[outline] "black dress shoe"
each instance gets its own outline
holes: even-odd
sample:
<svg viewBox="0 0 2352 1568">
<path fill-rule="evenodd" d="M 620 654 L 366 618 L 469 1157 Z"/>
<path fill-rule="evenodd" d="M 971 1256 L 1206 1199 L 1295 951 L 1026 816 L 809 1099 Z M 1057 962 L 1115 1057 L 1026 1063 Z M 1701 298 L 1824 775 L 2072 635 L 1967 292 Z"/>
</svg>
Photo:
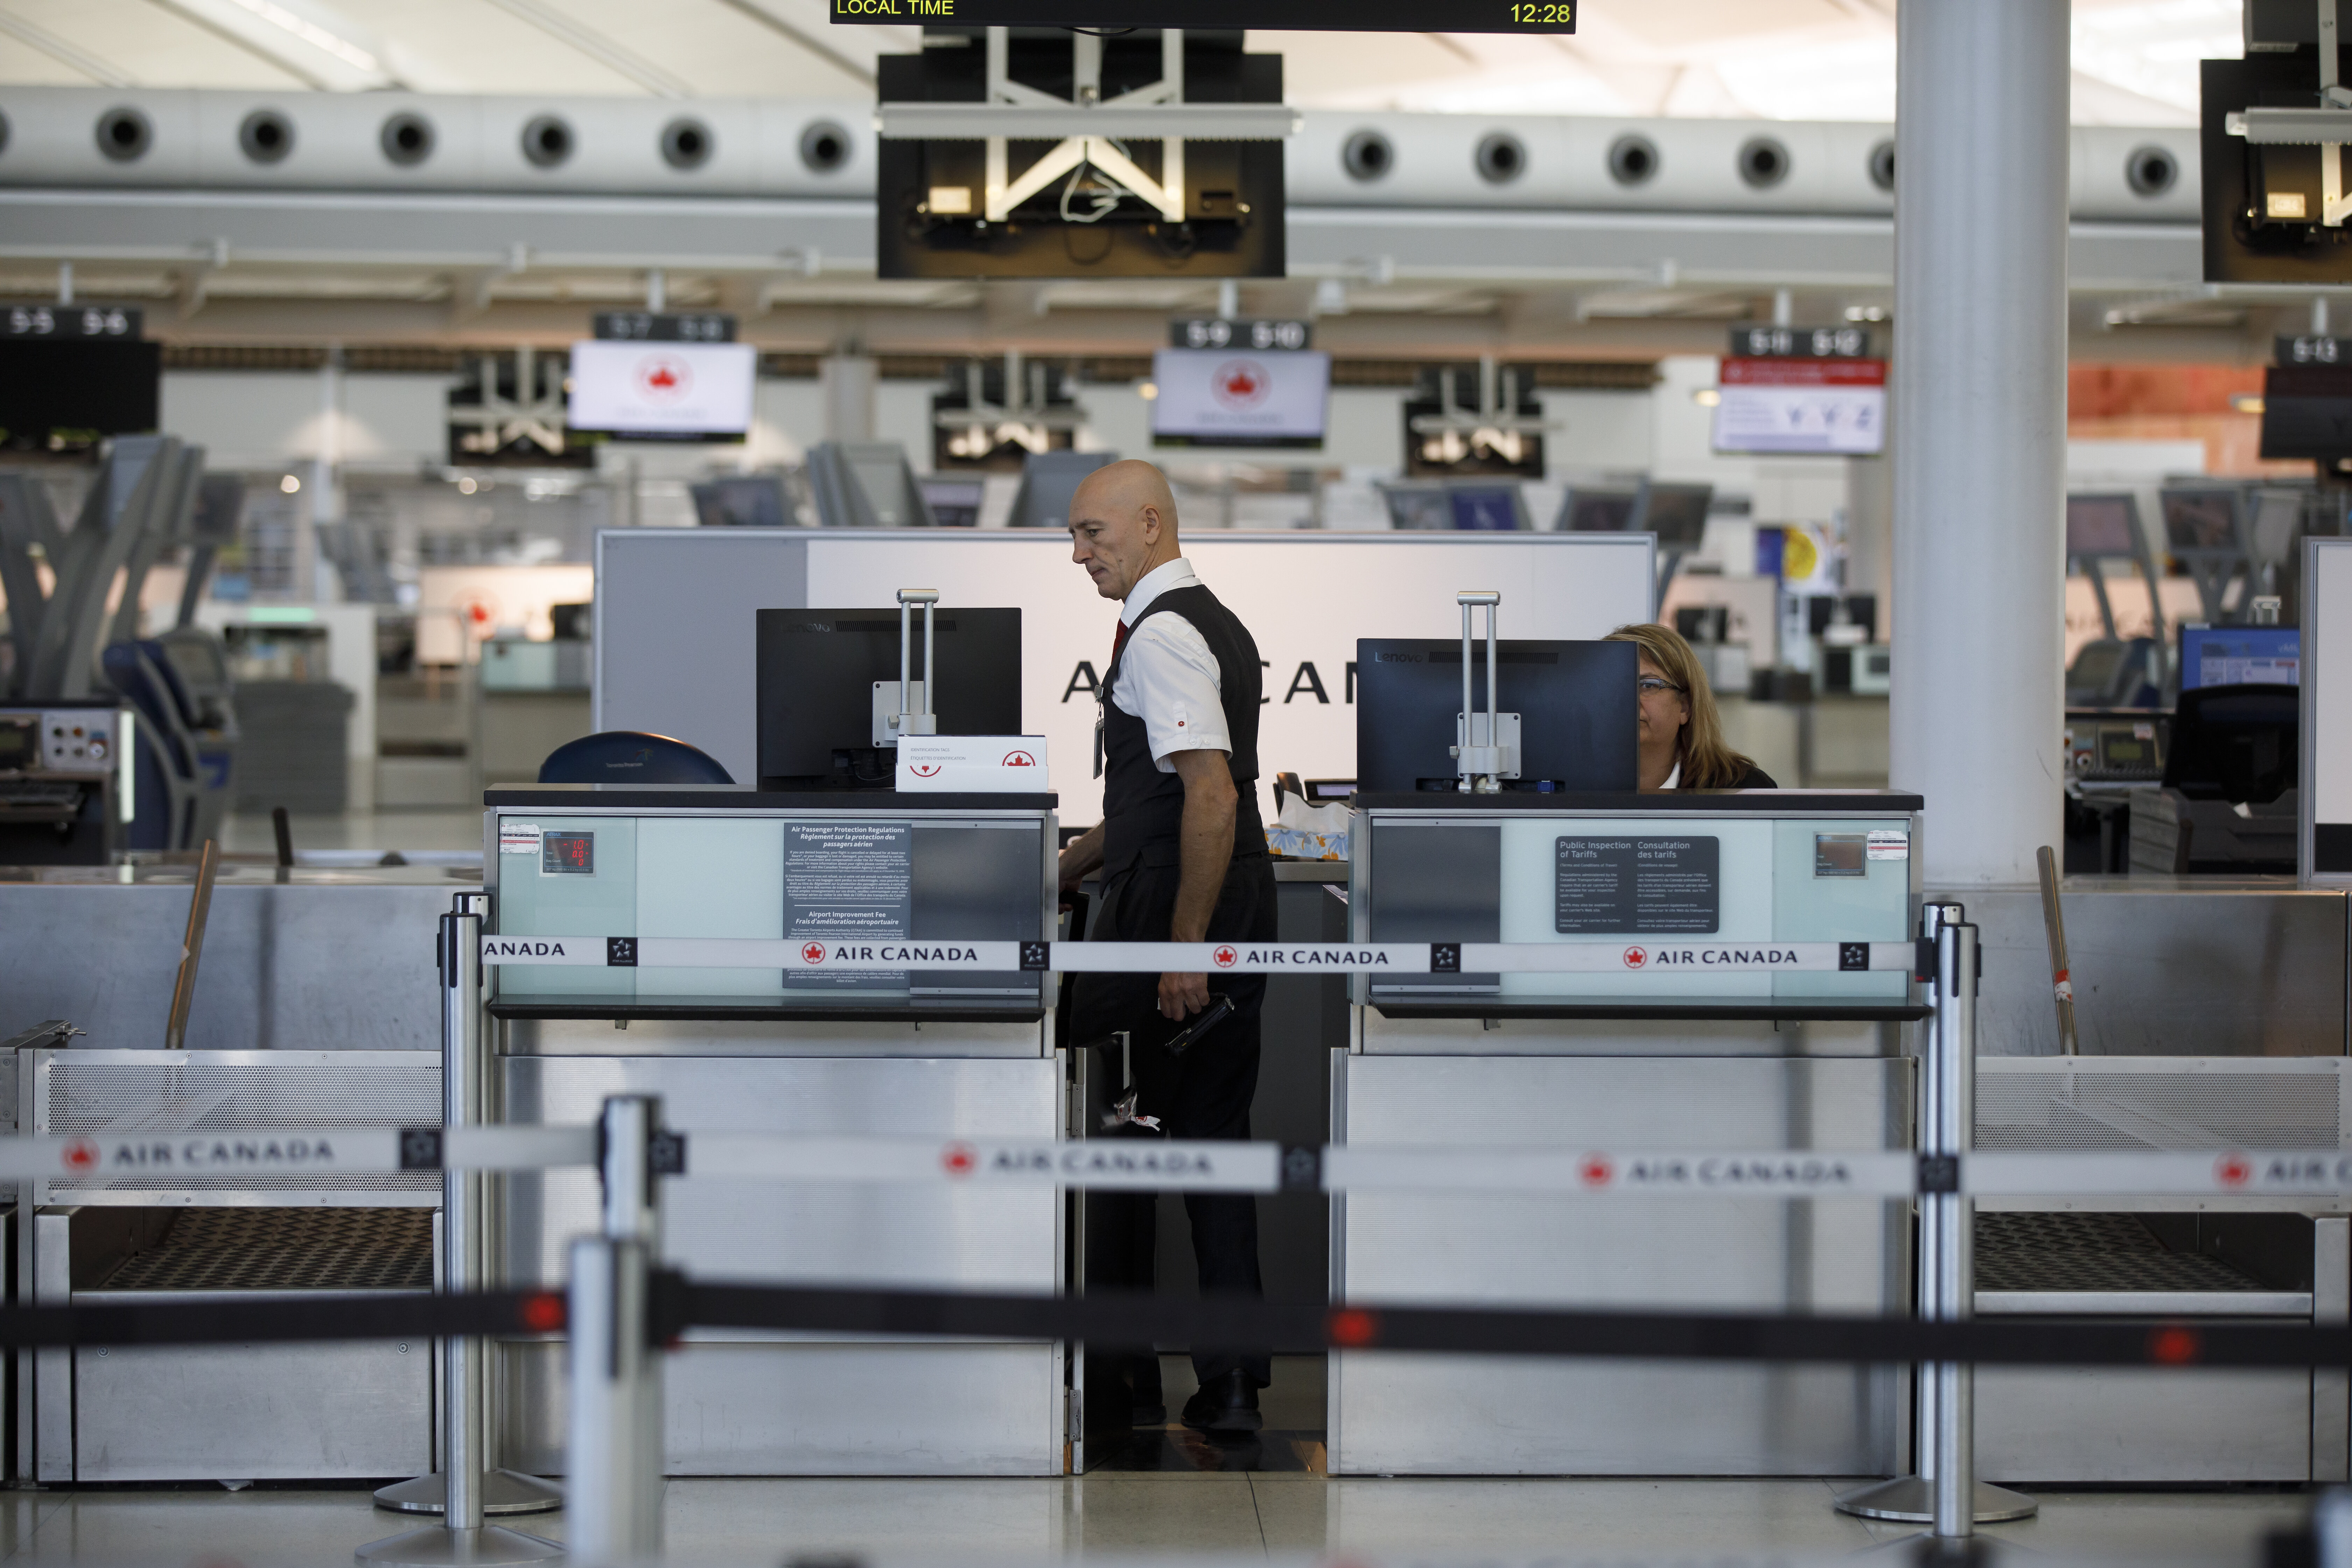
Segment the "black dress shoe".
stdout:
<svg viewBox="0 0 2352 1568">
<path fill-rule="evenodd" d="M 1257 1390 L 1245 1373 L 1238 1368 L 1206 1383 L 1188 1400 L 1181 1413 L 1182 1425 L 1192 1429 L 1212 1432 L 1252 1433 L 1260 1430 L 1264 1422 L 1258 1407 Z"/>
</svg>

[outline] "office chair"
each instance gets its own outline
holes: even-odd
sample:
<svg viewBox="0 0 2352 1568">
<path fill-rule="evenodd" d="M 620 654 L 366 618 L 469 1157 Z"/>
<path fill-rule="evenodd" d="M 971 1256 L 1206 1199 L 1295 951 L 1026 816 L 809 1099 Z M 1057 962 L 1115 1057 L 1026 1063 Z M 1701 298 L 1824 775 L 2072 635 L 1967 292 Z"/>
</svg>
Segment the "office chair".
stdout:
<svg viewBox="0 0 2352 1568">
<path fill-rule="evenodd" d="M 694 746 L 674 739 L 647 732 L 622 731 L 595 733 L 564 744 L 544 759 L 537 782 L 550 784 L 735 784 L 731 775 L 716 760 Z"/>
</svg>

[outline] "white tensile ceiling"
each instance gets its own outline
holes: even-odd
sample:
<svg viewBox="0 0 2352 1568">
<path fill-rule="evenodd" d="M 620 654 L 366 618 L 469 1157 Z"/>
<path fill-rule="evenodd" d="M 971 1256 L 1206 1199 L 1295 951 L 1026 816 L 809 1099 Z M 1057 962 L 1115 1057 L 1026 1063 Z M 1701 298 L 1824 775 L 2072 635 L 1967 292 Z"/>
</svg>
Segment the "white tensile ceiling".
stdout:
<svg viewBox="0 0 2352 1568">
<path fill-rule="evenodd" d="M 913 27 L 830 26 L 825 0 L 0 0 L 0 83 L 350 90 L 400 87 L 428 92 L 848 97 L 871 91 L 874 58 L 918 47 Z M 1253 32 L 1250 47 L 1284 53 L 1290 101 L 1306 108 L 1890 121 L 1895 110 L 1895 0 L 1584 0 L 1576 36 Z M 2074 0 L 2074 116 L 2081 124 L 2194 124 L 2199 58 L 2239 53 L 2239 0 Z"/>
</svg>

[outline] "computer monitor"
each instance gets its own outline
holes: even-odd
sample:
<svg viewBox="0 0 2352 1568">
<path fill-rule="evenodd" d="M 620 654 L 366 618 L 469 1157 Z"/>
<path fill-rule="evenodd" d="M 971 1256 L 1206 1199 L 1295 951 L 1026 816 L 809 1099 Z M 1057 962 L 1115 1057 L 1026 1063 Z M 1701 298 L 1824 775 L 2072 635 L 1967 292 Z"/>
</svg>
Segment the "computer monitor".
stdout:
<svg viewBox="0 0 2352 1568">
<path fill-rule="evenodd" d="M 937 524 L 942 527 L 977 527 L 984 493 L 984 483 L 976 478 L 924 478 L 919 481 L 919 488 Z"/>
<path fill-rule="evenodd" d="M 2240 532 L 2241 492 L 2233 488 L 2165 489 L 2160 495 L 2168 549 L 2174 554 L 2238 552 L 2244 547 Z"/>
<path fill-rule="evenodd" d="M 1057 450 L 1026 456 L 1008 521 L 1008 527 L 1067 529 L 1071 502 L 1087 476 L 1118 459 L 1116 452 Z"/>
<path fill-rule="evenodd" d="M 2065 517 L 2065 553 L 2071 561 L 2094 561 L 2112 558 L 2137 559 L 2139 550 L 2134 498 L 2128 494 L 2082 494 L 2067 496 Z"/>
<path fill-rule="evenodd" d="M 2290 626 L 2249 626 L 2229 627 L 2187 626 L 2181 632 L 2181 689 L 2185 690 L 2214 687 L 2254 684 L 2292 686 L 2299 684 L 2301 629 Z"/>
<path fill-rule="evenodd" d="M 1456 531 L 1511 531 L 1522 529 L 1524 506 L 1517 483 L 1474 484 L 1458 482 L 1449 485 L 1446 494 L 1451 527 Z"/>
<path fill-rule="evenodd" d="M 725 526 L 774 528 L 789 526 L 792 520 L 786 506 L 781 479 L 773 476 L 746 476 L 726 478 L 691 485 L 689 490 L 698 523 L 706 527 Z"/>
<path fill-rule="evenodd" d="M 1564 497 L 1555 526 L 1557 531 L 1623 531 L 1629 527 L 1641 497 L 1636 489 L 1570 489 Z"/>
<path fill-rule="evenodd" d="M 1654 532 L 1662 550 L 1684 551 L 1696 549 L 1702 543 L 1713 488 L 1710 484 L 1653 483 L 1643 486 L 1640 498 L 1643 503 L 1624 526 L 1633 531 Z"/>
<path fill-rule="evenodd" d="M 1454 524 L 1445 485 L 1443 481 L 1404 480 L 1378 486 L 1392 528 L 1399 531 L 1450 531 Z"/>
<path fill-rule="evenodd" d="M 1633 791 L 1636 787 L 1638 650 L 1631 642 L 1506 640 L 1497 644 L 1497 710 L 1521 714 L 1521 777 L 1503 782 L 1507 789 L 1587 792 Z M 1455 789 L 1458 776 L 1453 756 L 1463 702 L 1460 640 L 1383 638 L 1358 641 L 1357 784 L 1368 794 Z M 1484 643 L 1475 642 L 1472 658 L 1473 705 L 1483 713 L 1486 705 Z"/>
<path fill-rule="evenodd" d="M 900 668 L 899 613 L 894 609 L 776 608 L 756 612 L 757 771 L 761 789 L 890 788 L 895 781 L 896 748 L 875 745 L 876 685 L 887 682 L 894 701 Z M 937 733 L 951 735 L 1022 734 L 1020 610 L 941 606 L 934 614 L 939 647 L 933 664 Z M 910 673 L 919 682 L 924 662 L 923 616 L 912 616 Z"/>
<path fill-rule="evenodd" d="M 2274 684 L 2207 688 L 2183 690 L 2174 717 L 2161 784 L 2192 799 L 2221 799 L 2240 804 L 2268 805 L 2298 783 L 2301 698 L 2294 687 Z"/>
</svg>

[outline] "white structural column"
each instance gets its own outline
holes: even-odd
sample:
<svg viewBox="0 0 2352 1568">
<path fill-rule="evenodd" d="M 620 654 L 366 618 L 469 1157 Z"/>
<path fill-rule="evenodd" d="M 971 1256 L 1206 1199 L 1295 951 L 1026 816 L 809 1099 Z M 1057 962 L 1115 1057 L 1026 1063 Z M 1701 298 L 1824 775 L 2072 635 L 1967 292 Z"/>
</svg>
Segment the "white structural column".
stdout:
<svg viewBox="0 0 2352 1568">
<path fill-rule="evenodd" d="M 1898 11 L 1895 349 L 1891 403 L 1895 472 L 1891 783 L 1926 797 L 1925 879 L 1930 888 L 2035 880 L 2035 847 L 2059 843 L 2061 829 L 2062 625 L 2070 60 L 2067 0 L 1908 0 Z"/>
</svg>

